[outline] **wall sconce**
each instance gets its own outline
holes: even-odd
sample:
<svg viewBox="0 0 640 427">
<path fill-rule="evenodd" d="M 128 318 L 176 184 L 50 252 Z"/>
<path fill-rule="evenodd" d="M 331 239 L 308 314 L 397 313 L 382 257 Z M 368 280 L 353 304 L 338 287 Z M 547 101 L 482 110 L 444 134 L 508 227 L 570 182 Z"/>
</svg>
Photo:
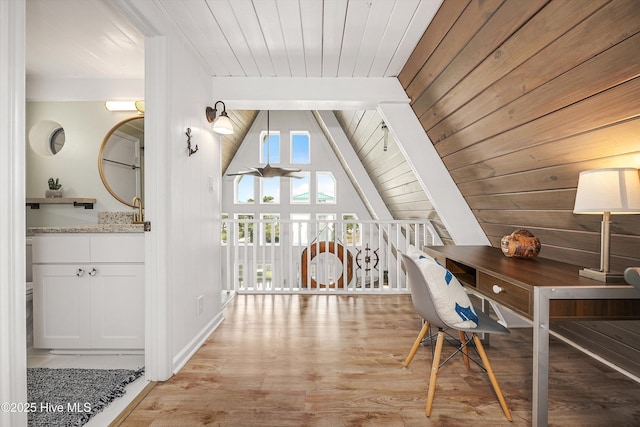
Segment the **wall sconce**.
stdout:
<svg viewBox="0 0 640 427">
<path fill-rule="evenodd" d="M 105 108 L 109 111 L 115 112 L 120 111 L 137 111 L 144 114 L 145 106 L 143 99 L 138 101 L 105 101 Z"/>
<path fill-rule="evenodd" d="M 381 124 L 381 128 L 383 132 L 383 151 L 387 151 L 388 149 L 388 128 L 385 122 L 382 122 Z"/>
<path fill-rule="evenodd" d="M 224 102 L 218 101 L 214 104 L 214 108 L 207 106 L 205 111 L 207 120 L 209 123 L 213 123 L 213 131 L 219 134 L 227 135 L 229 134 L 233 134 L 234 131 L 233 126 L 226 112 L 226 108 Z M 222 111 L 218 117 L 217 115 L 217 106 L 220 102 L 222 105 Z"/>
<path fill-rule="evenodd" d="M 193 148 L 192 150 L 191 141 L 191 128 L 187 128 L 186 132 L 187 138 L 188 152 L 189 156 L 193 155 L 194 154 L 198 151 L 198 147 L 196 143 L 194 150 Z"/>
<path fill-rule="evenodd" d="M 637 168 L 609 168 L 584 171 L 580 173 L 579 178 L 574 208 L 574 213 L 581 214 L 603 214 L 601 227 L 600 270 L 585 268 L 579 272 L 580 276 L 587 277 L 602 282 L 624 282 L 623 274 L 614 274 L 609 271 L 610 237 L 610 214 L 635 214 L 640 213 L 640 177 Z"/>
</svg>

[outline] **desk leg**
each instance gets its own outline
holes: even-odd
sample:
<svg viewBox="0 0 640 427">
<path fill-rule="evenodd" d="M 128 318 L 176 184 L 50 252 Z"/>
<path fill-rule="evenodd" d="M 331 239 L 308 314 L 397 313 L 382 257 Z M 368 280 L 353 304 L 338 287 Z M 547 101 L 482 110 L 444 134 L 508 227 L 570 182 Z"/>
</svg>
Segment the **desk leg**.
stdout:
<svg viewBox="0 0 640 427">
<path fill-rule="evenodd" d="M 533 359 L 533 378 L 532 409 L 532 427 L 546 427 L 548 424 L 548 393 L 549 371 L 549 294 L 553 289 L 538 287 L 534 287 Z"/>
</svg>

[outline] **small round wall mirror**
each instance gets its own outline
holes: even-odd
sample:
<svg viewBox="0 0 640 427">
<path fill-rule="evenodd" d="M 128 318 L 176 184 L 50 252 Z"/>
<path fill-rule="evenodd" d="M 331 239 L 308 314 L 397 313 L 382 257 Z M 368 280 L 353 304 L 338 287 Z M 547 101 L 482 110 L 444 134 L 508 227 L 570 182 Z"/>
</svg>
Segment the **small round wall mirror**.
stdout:
<svg viewBox="0 0 640 427">
<path fill-rule="evenodd" d="M 98 166 L 100 177 L 105 187 L 113 197 L 127 206 L 134 207 L 133 201 L 136 196 L 144 200 L 144 117 L 136 116 L 122 121 L 114 126 L 105 136 L 101 145 L 98 158 Z"/>
<path fill-rule="evenodd" d="M 30 129 L 28 136 L 30 146 L 35 152 L 44 157 L 53 156 L 60 152 L 64 146 L 65 142 L 65 130 L 58 122 L 50 120 L 41 120 Z"/>
</svg>

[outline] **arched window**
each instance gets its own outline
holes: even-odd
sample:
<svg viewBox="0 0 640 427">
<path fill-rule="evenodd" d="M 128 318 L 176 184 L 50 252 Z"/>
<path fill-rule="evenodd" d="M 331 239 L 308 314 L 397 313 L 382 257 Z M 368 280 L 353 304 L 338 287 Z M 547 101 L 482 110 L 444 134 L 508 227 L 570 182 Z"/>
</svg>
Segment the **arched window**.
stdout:
<svg viewBox="0 0 640 427">
<path fill-rule="evenodd" d="M 238 176 L 234 181 L 234 202 L 237 204 L 254 203 L 254 181 L 255 181 L 253 176 Z"/>
</svg>

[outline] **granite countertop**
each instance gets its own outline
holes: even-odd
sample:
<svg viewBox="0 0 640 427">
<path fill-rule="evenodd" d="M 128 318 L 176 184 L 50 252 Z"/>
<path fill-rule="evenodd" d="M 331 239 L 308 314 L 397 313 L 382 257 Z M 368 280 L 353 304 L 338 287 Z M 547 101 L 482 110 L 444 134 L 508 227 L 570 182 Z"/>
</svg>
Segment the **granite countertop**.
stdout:
<svg viewBox="0 0 640 427">
<path fill-rule="evenodd" d="M 72 226 L 38 227 L 29 227 L 27 231 L 28 234 L 51 233 L 131 233 L 144 232 L 144 224 L 133 224 L 129 223 L 125 224 L 111 223 L 105 224 L 91 224 Z"/>
<path fill-rule="evenodd" d="M 98 212 L 98 224 L 86 224 L 71 226 L 53 226 L 27 227 L 27 235 L 47 233 L 133 233 L 144 232 L 144 224 L 132 224 L 133 212 Z"/>
</svg>

